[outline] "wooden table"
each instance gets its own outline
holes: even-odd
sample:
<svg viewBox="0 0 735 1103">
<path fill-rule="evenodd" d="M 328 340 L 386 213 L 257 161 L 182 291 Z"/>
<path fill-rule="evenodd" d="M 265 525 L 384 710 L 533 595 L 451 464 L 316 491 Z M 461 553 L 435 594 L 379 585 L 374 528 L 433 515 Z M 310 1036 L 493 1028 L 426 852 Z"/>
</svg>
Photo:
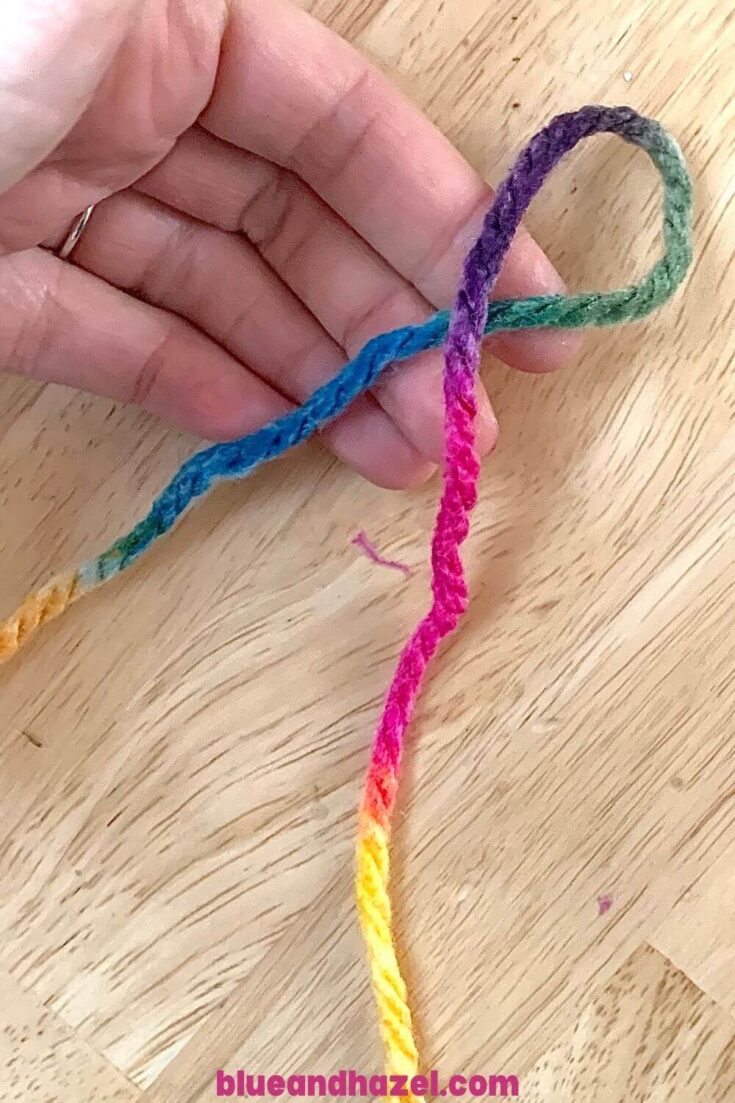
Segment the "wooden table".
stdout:
<svg viewBox="0 0 735 1103">
<path fill-rule="evenodd" d="M 556 377 L 533 377 L 488 364 L 486 377 L 501 423 L 501 441 L 482 478 L 482 499 L 466 555 L 475 601 L 462 633 L 442 654 L 412 730 L 394 846 L 398 932 L 426 1065 L 449 1073 L 517 1073 L 527 1102 L 735 1099 L 735 859 L 733 437 L 735 26 L 728 4 L 636 2 L 525 4 L 479 0 L 312 0 L 307 6 L 384 66 L 490 180 L 498 180 L 518 146 L 551 114 L 589 102 L 628 103 L 659 118 L 681 139 L 696 179 L 696 263 L 685 293 L 644 325 L 590 335 L 578 364 Z M 355 810 L 375 719 L 398 648 L 426 602 L 426 550 L 437 486 L 409 495 L 381 493 L 313 447 L 212 496 L 136 570 L 79 606 L 2 673 L 0 804 L 0 1057 L 4 1100 L 192 1103 L 213 1100 L 215 1068 L 315 1072 L 347 1067 L 379 1072 L 382 1059 L 350 889 Z M 9 611 L 26 587 L 101 547 L 142 509 L 194 443 L 130 408 L 6 378 L 0 381 L 1 605 Z M 642 273 L 654 256 L 659 220 L 656 178 L 645 157 L 610 139 L 588 143 L 558 171 L 533 208 L 528 223 L 573 287 L 613 287 Z M 350 542 L 363 527 L 384 552 L 418 567 L 411 580 L 370 563 Z"/>
</svg>

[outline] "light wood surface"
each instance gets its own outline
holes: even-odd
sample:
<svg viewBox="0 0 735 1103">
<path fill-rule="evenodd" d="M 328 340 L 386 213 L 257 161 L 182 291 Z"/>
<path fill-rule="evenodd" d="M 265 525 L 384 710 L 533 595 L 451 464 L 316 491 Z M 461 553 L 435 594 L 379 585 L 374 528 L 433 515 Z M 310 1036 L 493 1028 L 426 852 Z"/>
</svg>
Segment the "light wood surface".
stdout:
<svg viewBox="0 0 735 1103">
<path fill-rule="evenodd" d="M 487 468 L 466 558 L 475 599 L 464 629 L 441 656 L 413 726 L 394 846 L 398 930 L 426 1065 L 449 1073 L 515 1072 L 528 1101 L 735 1100 L 735 758 L 733 751 L 735 408 L 734 316 L 735 23 L 725 2 L 488 3 L 484 0 L 312 0 L 306 5 L 389 71 L 490 181 L 498 181 L 518 146 L 551 114 L 589 102 L 627 103 L 657 117 L 681 139 L 696 180 L 696 265 L 683 295 L 644 325 L 589 336 L 579 362 L 560 376 L 537 378 L 486 365 L 502 438 Z M 243 484 L 219 490 L 133 572 L 80 605 L 0 675 L 0 1069 L 9 1100 L 194 1103 L 213 1099 L 216 1067 L 313 1073 L 346 1067 L 380 1071 L 380 1048 L 350 893 L 355 809 L 377 711 L 399 647 L 426 601 L 426 550 L 437 486 L 409 495 L 381 493 L 309 446 Z M 133 410 L 3 377 L 0 381 L 1 606 L 9 611 L 27 587 L 99 548 L 137 515 L 195 443 Z M 653 257 L 659 218 L 655 176 L 643 157 L 613 140 L 590 142 L 557 172 L 528 221 L 572 287 L 613 287 L 641 272 Z M 371 564 L 350 542 L 362 528 L 384 552 L 418 567 L 411 579 Z"/>
</svg>

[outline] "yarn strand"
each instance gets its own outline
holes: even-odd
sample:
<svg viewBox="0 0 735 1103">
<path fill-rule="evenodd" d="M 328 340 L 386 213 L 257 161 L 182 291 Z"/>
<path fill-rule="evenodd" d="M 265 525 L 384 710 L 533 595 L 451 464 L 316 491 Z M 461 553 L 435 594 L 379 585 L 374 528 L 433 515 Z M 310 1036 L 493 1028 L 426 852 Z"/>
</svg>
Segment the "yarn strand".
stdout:
<svg viewBox="0 0 735 1103">
<path fill-rule="evenodd" d="M 100 554 L 80 566 L 58 589 L 48 585 L 28 596 L 13 616 L 0 626 L 0 663 L 11 658 L 42 624 L 60 614 L 75 600 L 131 566 L 160 538 L 174 526 L 191 505 L 220 481 L 239 479 L 302 442 L 345 410 L 357 396 L 373 386 L 387 367 L 445 343 L 450 327 L 450 313 L 441 311 L 421 325 L 406 326 L 373 338 L 336 376 L 314 392 L 303 405 L 245 437 L 203 449 L 185 462 L 137 525 Z M 588 292 L 572 296 L 552 295 L 492 302 L 486 312 L 484 334 L 539 328 L 574 328 L 611 325 L 640 319 L 663 303 L 680 283 L 691 260 L 690 222 L 691 184 L 678 144 L 656 121 L 639 116 L 633 109 L 592 106 L 556 118 L 530 142 L 517 161 L 497 197 L 503 196 L 503 209 L 496 199 L 487 217 L 495 219 L 503 254 L 508 248 L 519 208 L 524 210 L 543 179 L 560 157 L 583 137 L 607 130 L 646 150 L 660 172 L 664 183 L 664 255 L 639 284 L 603 294 Z"/>
<path fill-rule="evenodd" d="M 0 663 L 12 657 L 45 622 L 58 616 L 74 601 L 131 566 L 180 519 L 189 507 L 219 482 L 240 478 L 299 444 L 345 410 L 355 398 L 374 385 L 386 367 L 443 344 L 445 356 L 443 387 L 445 438 L 442 493 L 431 543 L 431 605 L 401 652 L 376 731 L 359 811 L 355 880 L 356 899 L 389 1074 L 416 1076 L 419 1062 L 407 992 L 396 950 L 390 893 L 390 832 L 406 733 L 427 667 L 444 639 L 455 630 L 468 605 L 468 590 L 460 550 L 469 533 L 470 515 L 476 503 L 479 463 L 475 448 L 476 382 L 483 334 L 539 328 L 574 328 L 611 325 L 639 320 L 667 300 L 681 282 L 691 261 L 691 182 L 678 144 L 656 121 L 642 117 L 628 107 L 592 106 L 554 118 L 520 153 L 486 215 L 480 235 L 467 256 L 452 312 L 439 312 L 422 325 L 404 327 L 376 337 L 332 379 L 313 393 L 303 405 L 247 437 L 201 450 L 185 462 L 137 525 L 97 556 L 27 596 L 16 613 L 0 626 Z M 640 282 L 611 292 L 540 296 L 487 303 L 505 257 L 527 207 L 557 163 L 585 137 L 609 131 L 646 151 L 663 179 L 663 255 Z"/>
</svg>

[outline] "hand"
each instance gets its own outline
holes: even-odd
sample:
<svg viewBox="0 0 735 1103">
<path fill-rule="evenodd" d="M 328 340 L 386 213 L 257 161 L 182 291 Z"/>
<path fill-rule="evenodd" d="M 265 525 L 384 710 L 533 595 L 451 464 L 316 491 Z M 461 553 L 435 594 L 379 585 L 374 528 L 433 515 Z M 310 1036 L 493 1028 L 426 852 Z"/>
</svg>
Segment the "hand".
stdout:
<svg viewBox="0 0 735 1103">
<path fill-rule="evenodd" d="M 377 332 L 422 319 L 452 301 L 461 263 L 492 193 L 442 135 L 352 48 L 287 0 L 28 0 L 0 14 L 0 364 L 10 371 L 139 404 L 174 424 L 213 440 L 248 433 L 302 400 Z M 333 452 L 374 482 L 391 487 L 415 486 L 430 475 L 442 451 L 441 355 L 433 352 L 406 363 L 323 432 Z M 494 339 L 491 349 L 509 365 L 544 372 L 564 363 L 577 343 L 573 334 L 532 332 Z M 513 245 L 496 293 L 502 296 L 524 296 L 563 289 L 556 272 L 526 233 Z M 92 202 L 98 205 L 69 263 L 48 251 L 60 245 L 76 215 Z M 498 429 L 484 389 L 479 397 L 478 444 L 484 454 L 493 446 Z"/>
</svg>

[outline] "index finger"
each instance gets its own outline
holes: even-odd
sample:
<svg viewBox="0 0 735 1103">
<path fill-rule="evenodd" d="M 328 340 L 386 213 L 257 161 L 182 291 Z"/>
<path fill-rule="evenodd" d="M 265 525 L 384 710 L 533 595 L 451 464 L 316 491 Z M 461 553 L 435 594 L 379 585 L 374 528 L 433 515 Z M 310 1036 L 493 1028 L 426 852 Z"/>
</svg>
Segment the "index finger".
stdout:
<svg viewBox="0 0 735 1103">
<path fill-rule="evenodd" d="M 222 45 L 218 79 L 210 102 L 200 122 L 215 135 L 294 171 L 436 307 L 451 303 L 463 261 L 494 193 L 451 144 L 402 94 L 346 42 L 287 0 L 236 0 Z M 511 248 L 495 293 L 505 298 L 564 291 L 563 281 L 528 233 L 520 232 Z M 502 358 L 523 367 L 549 371 L 567 360 L 579 341 L 575 334 L 539 332 L 516 334 L 504 339 Z"/>
</svg>

